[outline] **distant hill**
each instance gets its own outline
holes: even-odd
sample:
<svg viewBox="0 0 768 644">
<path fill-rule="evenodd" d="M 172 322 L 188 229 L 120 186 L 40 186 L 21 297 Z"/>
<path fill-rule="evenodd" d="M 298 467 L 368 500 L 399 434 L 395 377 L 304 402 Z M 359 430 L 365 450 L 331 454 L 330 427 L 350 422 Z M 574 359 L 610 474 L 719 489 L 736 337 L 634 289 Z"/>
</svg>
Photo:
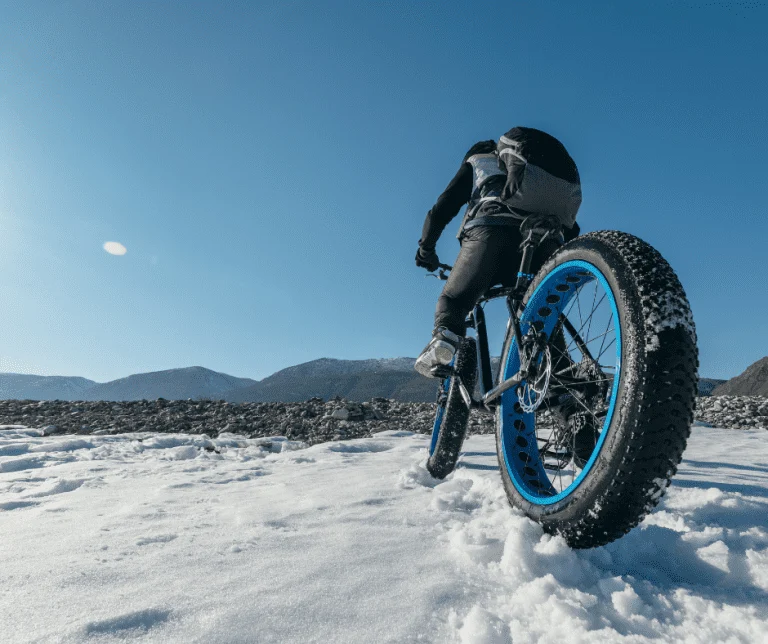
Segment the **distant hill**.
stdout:
<svg viewBox="0 0 768 644">
<path fill-rule="evenodd" d="M 712 396 L 729 395 L 741 395 L 768 396 L 768 355 L 750 366 L 741 374 L 714 388 L 712 392 Z"/>
<path fill-rule="evenodd" d="M 400 357 L 396 358 L 353 360 L 347 360 L 327 358 L 318 359 L 303 363 L 280 370 L 260 382 L 277 378 L 284 379 L 353 375 L 366 372 L 401 372 L 412 371 L 416 358 Z"/>
<path fill-rule="evenodd" d="M 172 399 L 202 398 L 221 399 L 231 390 L 246 387 L 257 382 L 252 379 L 235 377 L 196 366 L 192 367 L 137 374 L 105 383 L 99 383 L 80 377 L 46 376 L 6 373 L 0 373 L 0 399 L 63 400 L 104 400 L 115 401 L 165 398 Z"/>
<path fill-rule="evenodd" d="M 340 360 L 323 358 L 284 369 L 252 385 L 230 392 L 225 399 L 235 402 L 269 402 L 273 401 L 292 402 L 305 400 L 315 396 L 327 399 L 338 396 L 353 400 L 364 401 L 374 397 L 383 397 L 410 402 L 433 401 L 436 395 L 437 380 L 422 377 L 413 370 L 414 358 L 375 359 L 363 360 Z"/>
<path fill-rule="evenodd" d="M 0 373 L 0 399 L 63 400 L 75 400 L 82 399 L 83 392 L 96 384 L 93 380 L 75 376 L 45 376 L 10 373 Z"/>
<path fill-rule="evenodd" d="M 246 378 L 239 378 L 200 367 L 190 367 L 138 374 L 96 385 L 83 392 L 83 400 L 104 400 L 115 401 L 166 398 L 171 399 L 203 398 L 222 399 L 230 391 L 251 385 L 258 381 Z"/>
</svg>

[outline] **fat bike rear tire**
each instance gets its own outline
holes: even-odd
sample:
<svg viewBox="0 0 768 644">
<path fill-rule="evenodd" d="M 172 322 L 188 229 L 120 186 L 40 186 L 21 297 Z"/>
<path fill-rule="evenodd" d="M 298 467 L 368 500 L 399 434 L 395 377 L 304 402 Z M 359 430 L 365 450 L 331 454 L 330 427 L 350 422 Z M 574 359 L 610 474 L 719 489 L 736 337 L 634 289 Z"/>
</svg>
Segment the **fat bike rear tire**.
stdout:
<svg viewBox="0 0 768 644">
<path fill-rule="evenodd" d="M 585 417 L 592 413 L 595 436 L 585 453 L 582 439 L 579 452 L 541 438 L 537 432 L 546 425 L 546 413 L 530 411 L 529 400 L 521 397 L 519 388 L 505 392 L 497 409 L 496 439 L 502 480 L 509 501 L 551 534 L 561 535 L 573 548 L 589 548 L 604 545 L 629 532 L 656 506 L 676 472 L 690 434 L 697 386 L 698 355 L 695 329 L 687 297 L 674 271 L 657 251 L 638 237 L 615 231 L 600 231 L 579 237 L 557 251 L 538 272 L 527 293 L 521 321 L 523 332 L 530 326 L 553 337 L 567 306 L 589 283 L 595 288 L 594 303 L 601 288 L 618 322 L 613 329 L 615 346 L 593 363 L 600 367 L 592 382 L 606 383 L 600 415 L 591 412 L 585 396 L 571 402 Z M 520 366 L 515 342 L 511 339 L 502 356 L 505 379 L 512 376 Z M 550 387 L 563 372 L 562 364 L 553 366 Z M 571 475 L 558 484 L 553 470 Z M 550 436 L 568 435 L 553 424 Z M 600 363 L 612 361 L 614 366 L 603 369 Z M 573 373 L 580 366 L 572 359 Z"/>
<path fill-rule="evenodd" d="M 461 393 L 458 379 L 454 376 L 444 380 L 438 395 L 438 405 L 430 445 L 430 452 L 426 467 L 433 477 L 443 479 L 455 469 L 467 430 L 470 412 Z M 472 337 L 463 339 L 456 353 L 453 363 L 454 369 L 459 376 L 469 394 L 473 393 L 477 379 L 477 363 L 476 340 Z"/>
</svg>

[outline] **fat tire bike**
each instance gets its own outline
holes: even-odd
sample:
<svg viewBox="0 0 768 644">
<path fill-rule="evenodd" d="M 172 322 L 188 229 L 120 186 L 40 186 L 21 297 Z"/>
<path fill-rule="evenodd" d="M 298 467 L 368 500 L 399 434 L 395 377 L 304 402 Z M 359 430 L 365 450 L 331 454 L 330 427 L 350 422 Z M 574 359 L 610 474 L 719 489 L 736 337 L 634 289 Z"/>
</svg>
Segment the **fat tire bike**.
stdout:
<svg viewBox="0 0 768 644">
<path fill-rule="evenodd" d="M 558 224 L 547 217 L 531 216 L 522 222 L 521 264 L 515 285 L 490 287 L 467 317 L 465 326 L 473 333 L 462 340 L 451 363 L 434 368 L 433 375 L 442 378 L 426 467 L 433 476 L 444 479 L 456 467 L 472 409 L 495 414 L 496 449 L 503 485 L 510 504 L 544 527 L 546 532 L 563 536 L 572 548 L 589 548 L 606 544 L 629 532 L 656 506 L 676 472 L 690 434 L 698 379 L 698 356 L 695 327 L 687 298 L 677 275 L 657 250 L 637 237 L 616 230 L 588 233 L 563 245 Z M 500 361 L 494 377 L 489 350 L 484 305 L 497 298 L 505 298 L 509 315 Z M 530 271 L 534 250 L 546 239 L 557 240 L 557 249 L 534 276 Z M 440 265 L 440 278 L 447 279 L 448 265 Z"/>
</svg>

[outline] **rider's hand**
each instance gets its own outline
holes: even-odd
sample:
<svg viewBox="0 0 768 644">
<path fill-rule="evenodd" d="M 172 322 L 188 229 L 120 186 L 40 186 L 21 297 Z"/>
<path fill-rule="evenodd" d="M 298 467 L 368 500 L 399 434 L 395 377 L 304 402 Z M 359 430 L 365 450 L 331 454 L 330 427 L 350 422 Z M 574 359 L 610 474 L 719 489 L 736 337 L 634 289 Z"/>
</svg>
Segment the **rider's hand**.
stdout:
<svg viewBox="0 0 768 644">
<path fill-rule="evenodd" d="M 417 266 L 425 268 L 430 272 L 433 272 L 439 268 L 439 259 L 435 249 L 426 249 L 420 246 L 416 254 L 415 260 Z"/>
</svg>

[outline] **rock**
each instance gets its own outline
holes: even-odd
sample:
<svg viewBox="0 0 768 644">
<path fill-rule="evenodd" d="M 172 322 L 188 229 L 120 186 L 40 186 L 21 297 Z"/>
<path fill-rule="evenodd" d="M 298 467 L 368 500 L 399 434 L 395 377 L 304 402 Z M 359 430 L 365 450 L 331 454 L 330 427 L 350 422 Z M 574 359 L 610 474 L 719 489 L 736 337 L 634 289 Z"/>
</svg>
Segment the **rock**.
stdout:
<svg viewBox="0 0 768 644">
<path fill-rule="evenodd" d="M 301 403 L 224 403 L 217 401 L 144 401 L 98 402 L 32 401 L 0 400 L 0 424 L 42 427 L 42 435 L 124 433 L 147 431 L 164 433 L 181 432 L 214 435 L 225 432 L 256 438 L 283 434 L 314 444 L 326 441 L 366 437 L 386 429 L 428 434 L 432 431 L 435 409 L 434 403 L 407 403 L 378 398 L 363 403 L 341 399 L 324 402 L 317 397 Z M 747 430 L 754 429 L 768 430 L 768 398 L 753 396 L 698 397 L 695 417 L 699 425 Z M 494 432 L 494 416 L 472 410 L 469 430 L 473 434 L 485 434 Z"/>
</svg>

